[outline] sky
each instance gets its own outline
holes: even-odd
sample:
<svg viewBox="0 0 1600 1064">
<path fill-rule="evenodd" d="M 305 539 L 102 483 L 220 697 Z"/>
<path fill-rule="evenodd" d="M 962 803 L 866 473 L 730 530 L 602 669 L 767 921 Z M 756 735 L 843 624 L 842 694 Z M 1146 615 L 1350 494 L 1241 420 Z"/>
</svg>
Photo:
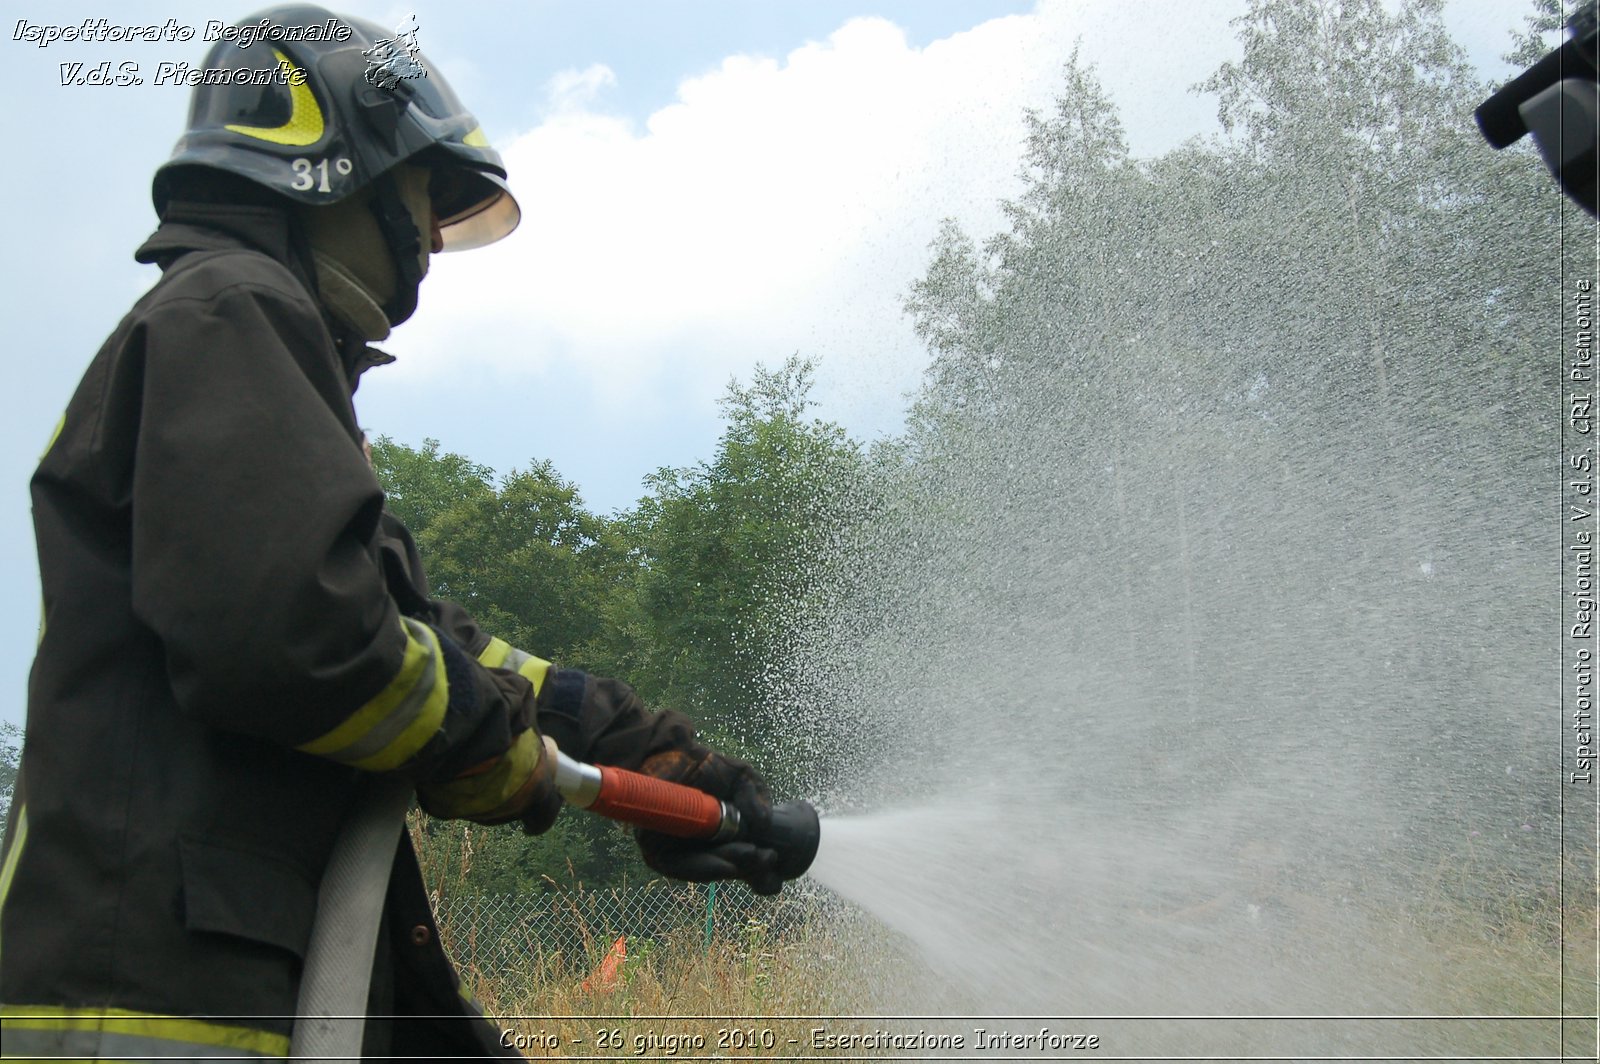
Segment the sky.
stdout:
<svg viewBox="0 0 1600 1064">
<path fill-rule="evenodd" d="M 399 361 L 365 377 L 356 403 L 367 430 L 418 447 L 427 438 L 503 473 L 548 459 L 599 513 L 632 506 L 648 473 L 710 459 L 721 431 L 717 401 L 732 380 L 797 353 L 818 360 L 817 411 L 864 441 L 894 433 L 928 360 L 902 308 L 942 217 L 980 239 L 1004 227 L 1000 203 L 1016 193 L 1026 110 L 1049 108 L 1075 43 L 1117 103 L 1134 155 L 1153 158 L 1191 137 L 1216 134 L 1215 100 L 1190 88 L 1239 52 L 1229 22 L 1248 6 L 1236 0 L 922 0 L 541 0 L 494 3 L 403 1 L 337 7 L 392 27 L 414 16 L 427 66 L 445 76 L 505 158 L 524 218 L 513 236 L 484 250 L 435 257 L 416 316 L 382 345 Z M 189 90 L 153 82 L 159 62 L 201 64 L 207 23 L 243 19 L 258 8 L 218 0 L 80 4 L 13 0 L 0 24 L 0 84 L 7 94 L 10 150 L 3 178 L 13 234 L 3 298 L 9 386 L 0 391 L 0 579 L 14 591 L 0 635 L 0 720 L 22 722 L 39 601 L 27 483 L 38 456 L 93 353 L 157 272 L 132 261 L 132 251 L 155 226 L 148 179 L 181 134 Z M 1501 80 L 1511 72 L 1499 59 L 1532 3 L 1448 0 L 1445 21 L 1484 79 Z M 194 27 L 192 42 L 35 44 L 22 25 L 75 25 L 88 18 Z M 137 63 L 146 85 L 62 85 L 62 63 Z"/>
</svg>

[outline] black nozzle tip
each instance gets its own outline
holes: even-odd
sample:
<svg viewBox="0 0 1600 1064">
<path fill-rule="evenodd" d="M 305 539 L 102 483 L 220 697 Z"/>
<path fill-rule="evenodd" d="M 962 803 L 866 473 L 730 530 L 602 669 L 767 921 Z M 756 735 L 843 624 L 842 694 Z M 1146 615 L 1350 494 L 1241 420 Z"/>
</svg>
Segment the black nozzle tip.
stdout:
<svg viewBox="0 0 1600 1064">
<path fill-rule="evenodd" d="M 804 874 L 813 862 L 820 842 L 820 821 L 815 808 L 806 800 L 794 800 L 772 808 L 771 827 L 763 843 L 778 852 L 777 870 L 784 880 L 794 879 Z"/>
</svg>

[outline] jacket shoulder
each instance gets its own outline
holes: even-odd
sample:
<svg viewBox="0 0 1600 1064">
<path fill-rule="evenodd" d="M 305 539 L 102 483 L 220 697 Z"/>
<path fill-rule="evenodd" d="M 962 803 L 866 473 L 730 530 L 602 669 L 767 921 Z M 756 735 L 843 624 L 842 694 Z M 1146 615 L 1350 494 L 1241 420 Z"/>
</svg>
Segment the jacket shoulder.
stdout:
<svg viewBox="0 0 1600 1064">
<path fill-rule="evenodd" d="M 316 300 L 301 281 L 284 265 L 265 253 L 245 247 L 194 251 L 184 255 L 170 266 L 159 281 L 136 305 L 135 312 L 149 313 L 167 304 L 190 302 L 219 302 L 230 297 L 258 298 L 302 310 L 308 316 L 320 320 L 321 314 Z"/>
</svg>

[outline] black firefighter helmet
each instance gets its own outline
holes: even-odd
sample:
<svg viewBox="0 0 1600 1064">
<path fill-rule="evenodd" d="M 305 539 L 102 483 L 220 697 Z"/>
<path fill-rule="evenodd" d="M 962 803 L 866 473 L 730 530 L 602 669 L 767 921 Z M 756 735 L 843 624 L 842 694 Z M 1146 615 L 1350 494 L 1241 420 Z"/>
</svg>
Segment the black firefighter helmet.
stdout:
<svg viewBox="0 0 1600 1064">
<path fill-rule="evenodd" d="M 156 173 L 152 192 L 158 213 L 164 209 L 177 168 L 204 167 L 236 174 L 296 203 L 319 207 L 334 204 L 375 183 L 399 163 L 412 161 L 434 170 L 431 194 L 446 250 L 462 250 L 490 244 L 513 231 L 521 212 L 507 185 L 504 163 L 448 84 L 415 47 L 415 36 L 309 5 L 285 5 L 262 12 L 230 28 L 206 56 L 195 85 L 187 126 L 170 159 Z"/>
</svg>

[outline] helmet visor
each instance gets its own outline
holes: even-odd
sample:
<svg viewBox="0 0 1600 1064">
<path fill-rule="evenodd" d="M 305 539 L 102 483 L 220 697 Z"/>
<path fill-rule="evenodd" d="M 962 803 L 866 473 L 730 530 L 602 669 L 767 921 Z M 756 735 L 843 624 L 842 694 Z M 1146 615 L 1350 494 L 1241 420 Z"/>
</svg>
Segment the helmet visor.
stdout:
<svg viewBox="0 0 1600 1064">
<path fill-rule="evenodd" d="M 430 194 L 439 222 L 444 251 L 470 250 L 498 241 L 514 230 L 520 221 L 520 207 L 503 179 L 492 173 L 455 166 L 435 169 L 430 187 Z"/>
</svg>

